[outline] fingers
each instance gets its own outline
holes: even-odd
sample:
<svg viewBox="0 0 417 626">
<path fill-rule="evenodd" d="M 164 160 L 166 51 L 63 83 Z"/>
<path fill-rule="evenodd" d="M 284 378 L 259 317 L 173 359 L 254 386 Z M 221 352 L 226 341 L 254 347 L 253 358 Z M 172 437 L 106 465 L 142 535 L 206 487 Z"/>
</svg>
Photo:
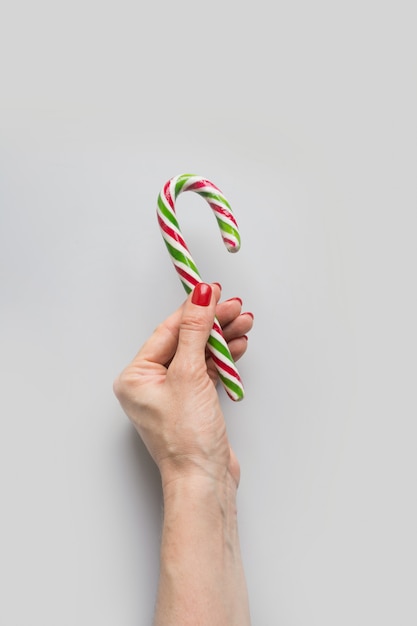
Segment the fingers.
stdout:
<svg viewBox="0 0 417 626">
<path fill-rule="evenodd" d="M 253 326 L 253 316 L 248 313 L 242 313 L 235 319 L 230 323 L 223 327 L 223 335 L 225 339 L 228 343 L 232 340 L 236 338 L 241 337 L 249 333 Z"/>
<path fill-rule="evenodd" d="M 248 339 L 246 335 L 244 335 L 231 340 L 228 343 L 229 349 L 234 361 L 237 362 L 245 353 L 247 349 L 248 345 Z"/>
<path fill-rule="evenodd" d="M 179 330 L 178 345 L 176 353 L 172 363 L 173 366 L 181 364 L 193 368 L 201 367 L 204 372 L 206 367 L 205 358 L 205 348 L 214 319 L 216 307 L 220 294 L 219 288 L 205 283 L 198 283 L 187 299 L 183 307 Z"/>
<path fill-rule="evenodd" d="M 232 298 L 217 305 L 216 311 L 216 315 L 222 327 L 224 337 L 228 344 L 230 352 L 234 361 L 238 361 L 246 352 L 248 345 L 247 333 L 252 329 L 253 325 L 254 317 L 252 313 L 248 312 L 241 313 L 242 301 L 238 298 Z M 215 384 L 218 379 L 218 376 L 216 368 L 211 358 L 208 350 L 206 351 L 207 361 L 207 369 L 210 377 Z"/>
<path fill-rule="evenodd" d="M 233 339 L 244 335 L 250 331 L 253 325 L 253 321 L 254 317 L 252 313 L 248 312 L 241 313 L 242 301 L 238 298 L 232 298 L 217 305 L 216 311 L 216 315 L 222 328 L 224 337 L 228 342 Z"/>
<path fill-rule="evenodd" d="M 232 342 L 230 347 L 233 358 L 237 360 L 244 353 L 246 340 L 234 341 L 249 332 L 253 324 L 253 317 L 251 313 L 241 313 L 242 304 L 240 298 L 233 298 L 218 304 L 220 296 L 220 287 L 214 283 L 206 289 L 206 298 L 208 304 L 197 304 L 192 301 L 192 293 L 180 307 L 158 326 L 134 358 L 133 363 L 145 362 L 166 365 L 172 360 L 177 351 L 181 328 L 182 347 L 186 349 L 187 360 L 200 354 L 204 356 L 205 352 L 201 347 L 205 347 L 215 313 L 222 327 L 224 336 L 227 342 Z M 194 294 L 194 299 L 198 301 L 198 294 Z"/>
<path fill-rule="evenodd" d="M 220 324 L 223 328 L 241 314 L 242 306 L 242 299 L 235 297 L 218 303 L 216 310 L 216 316 Z"/>
</svg>

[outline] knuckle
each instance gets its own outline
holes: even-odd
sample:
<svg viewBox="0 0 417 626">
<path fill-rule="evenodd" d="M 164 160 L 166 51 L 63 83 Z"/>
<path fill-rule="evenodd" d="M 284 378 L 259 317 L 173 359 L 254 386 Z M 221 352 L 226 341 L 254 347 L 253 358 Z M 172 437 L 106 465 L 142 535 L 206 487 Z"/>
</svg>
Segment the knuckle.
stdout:
<svg viewBox="0 0 417 626">
<path fill-rule="evenodd" d="M 206 325 L 205 320 L 200 317 L 196 315 L 189 314 L 183 317 L 180 325 L 180 329 L 184 331 L 199 332 L 203 329 L 205 329 Z"/>
<path fill-rule="evenodd" d="M 193 359 L 188 358 L 187 355 L 182 354 L 180 358 L 175 359 L 173 362 L 170 373 L 171 380 L 176 380 L 177 383 L 183 383 L 190 380 L 194 380 L 200 373 L 200 367 L 197 367 Z"/>
<path fill-rule="evenodd" d="M 121 375 L 119 375 L 114 379 L 113 383 L 113 387 L 112 385 L 114 395 L 119 399 L 121 395 L 121 387 L 122 387 L 120 379 L 121 377 Z"/>
<path fill-rule="evenodd" d="M 126 368 L 117 376 L 113 382 L 113 391 L 116 397 L 120 400 L 124 398 L 129 395 L 132 388 L 135 382 L 134 375 L 133 377 L 132 373 L 129 368 Z"/>
</svg>

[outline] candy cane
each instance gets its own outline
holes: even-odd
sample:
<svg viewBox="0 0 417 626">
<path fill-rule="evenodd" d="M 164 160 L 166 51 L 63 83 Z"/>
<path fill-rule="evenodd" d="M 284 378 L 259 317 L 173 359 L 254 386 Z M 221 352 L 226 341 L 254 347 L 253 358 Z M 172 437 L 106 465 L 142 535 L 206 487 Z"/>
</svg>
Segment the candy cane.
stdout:
<svg viewBox="0 0 417 626">
<path fill-rule="evenodd" d="M 175 201 L 180 193 L 186 191 L 193 191 L 205 198 L 213 210 L 219 226 L 224 244 L 229 252 L 237 252 L 240 247 L 240 237 L 237 224 L 228 202 L 219 189 L 211 182 L 199 176 L 188 174 L 184 174 L 172 178 L 165 184 L 158 197 L 157 216 L 162 235 L 171 258 L 186 292 L 190 293 L 197 283 L 202 282 L 199 272 L 192 258 L 188 248 L 182 236 L 175 212 Z M 228 395 L 235 401 L 241 400 L 244 395 L 242 383 L 219 323 L 216 317 L 208 341 L 208 348 L 220 378 Z"/>
</svg>

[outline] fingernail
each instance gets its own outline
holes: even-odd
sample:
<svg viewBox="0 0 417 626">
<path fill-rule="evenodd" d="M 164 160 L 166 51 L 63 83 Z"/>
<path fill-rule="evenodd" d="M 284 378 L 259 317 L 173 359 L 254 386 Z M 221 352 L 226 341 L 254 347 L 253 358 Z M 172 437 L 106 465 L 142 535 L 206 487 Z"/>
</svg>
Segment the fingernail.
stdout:
<svg viewBox="0 0 417 626">
<path fill-rule="evenodd" d="M 244 312 L 240 315 L 249 315 L 252 319 L 253 321 L 254 317 L 254 314 L 251 312 Z"/>
<path fill-rule="evenodd" d="M 243 303 L 241 298 L 237 297 L 232 297 L 234 298 L 228 298 L 230 299 L 226 300 L 227 302 L 235 300 L 239 301 L 240 305 L 244 304 Z"/>
<path fill-rule="evenodd" d="M 195 287 L 192 296 L 192 300 L 191 298 L 192 303 L 201 306 L 208 306 L 211 301 L 212 289 L 210 285 L 205 283 L 198 283 Z"/>
<path fill-rule="evenodd" d="M 214 282 L 213 284 L 218 286 L 221 291 L 222 289 L 222 285 L 219 283 L 218 282 Z"/>
</svg>

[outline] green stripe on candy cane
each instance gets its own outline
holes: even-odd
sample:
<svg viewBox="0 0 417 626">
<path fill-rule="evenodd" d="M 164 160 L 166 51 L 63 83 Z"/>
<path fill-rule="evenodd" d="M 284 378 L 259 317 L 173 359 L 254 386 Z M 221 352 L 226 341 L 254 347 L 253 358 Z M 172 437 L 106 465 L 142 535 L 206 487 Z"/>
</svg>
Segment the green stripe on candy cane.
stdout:
<svg viewBox="0 0 417 626">
<path fill-rule="evenodd" d="M 188 266 L 199 276 L 199 273 L 197 268 L 190 257 L 185 255 L 179 250 L 175 248 L 169 243 L 165 239 L 165 243 L 169 253 L 174 259 Z"/>
<path fill-rule="evenodd" d="M 165 206 L 161 197 L 160 195 L 158 198 L 158 206 L 163 215 L 170 221 L 172 225 L 174 225 L 179 231 L 179 225 L 177 220 L 174 214 Z"/>
<path fill-rule="evenodd" d="M 230 205 L 228 202 L 224 197 L 212 192 L 202 191 L 200 193 L 201 197 L 202 196 L 206 199 L 208 199 L 219 202 L 219 203 L 224 204 L 230 211 L 231 209 Z"/>
<path fill-rule="evenodd" d="M 219 224 L 221 230 L 236 237 L 240 244 L 240 236 L 236 229 L 231 226 L 220 218 L 216 216 L 217 221 Z"/>
<path fill-rule="evenodd" d="M 180 176 L 179 176 L 175 186 L 175 200 L 179 194 L 182 190 L 185 184 L 189 179 L 189 178 L 195 176 L 192 174 L 184 174 Z"/>
<path fill-rule="evenodd" d="M 236 395 L 238 400 L 243 399 L 244 396 L 240 396 L 241 392 L 241 387 L 230 379 L 226 379 L 218 370 L 218 373 L 219 377 L 223 384 L 227 391 L 227 389 L 228 389 L 232 390 L 235 395 Z M 233 400 L 234 399 L 232 395 L 228 392 L 229 398 L 230 396 Z"/>
<path fill-rule="evenodd" d="M 229 349 L 221 342 L 215 337 L 211 335 L 210 334 L 208 341 L 208 342 L 213 348 L 219 352 L 221 352 L 224 356 L 228 357 L 229 353 Z"/>
</svg>

